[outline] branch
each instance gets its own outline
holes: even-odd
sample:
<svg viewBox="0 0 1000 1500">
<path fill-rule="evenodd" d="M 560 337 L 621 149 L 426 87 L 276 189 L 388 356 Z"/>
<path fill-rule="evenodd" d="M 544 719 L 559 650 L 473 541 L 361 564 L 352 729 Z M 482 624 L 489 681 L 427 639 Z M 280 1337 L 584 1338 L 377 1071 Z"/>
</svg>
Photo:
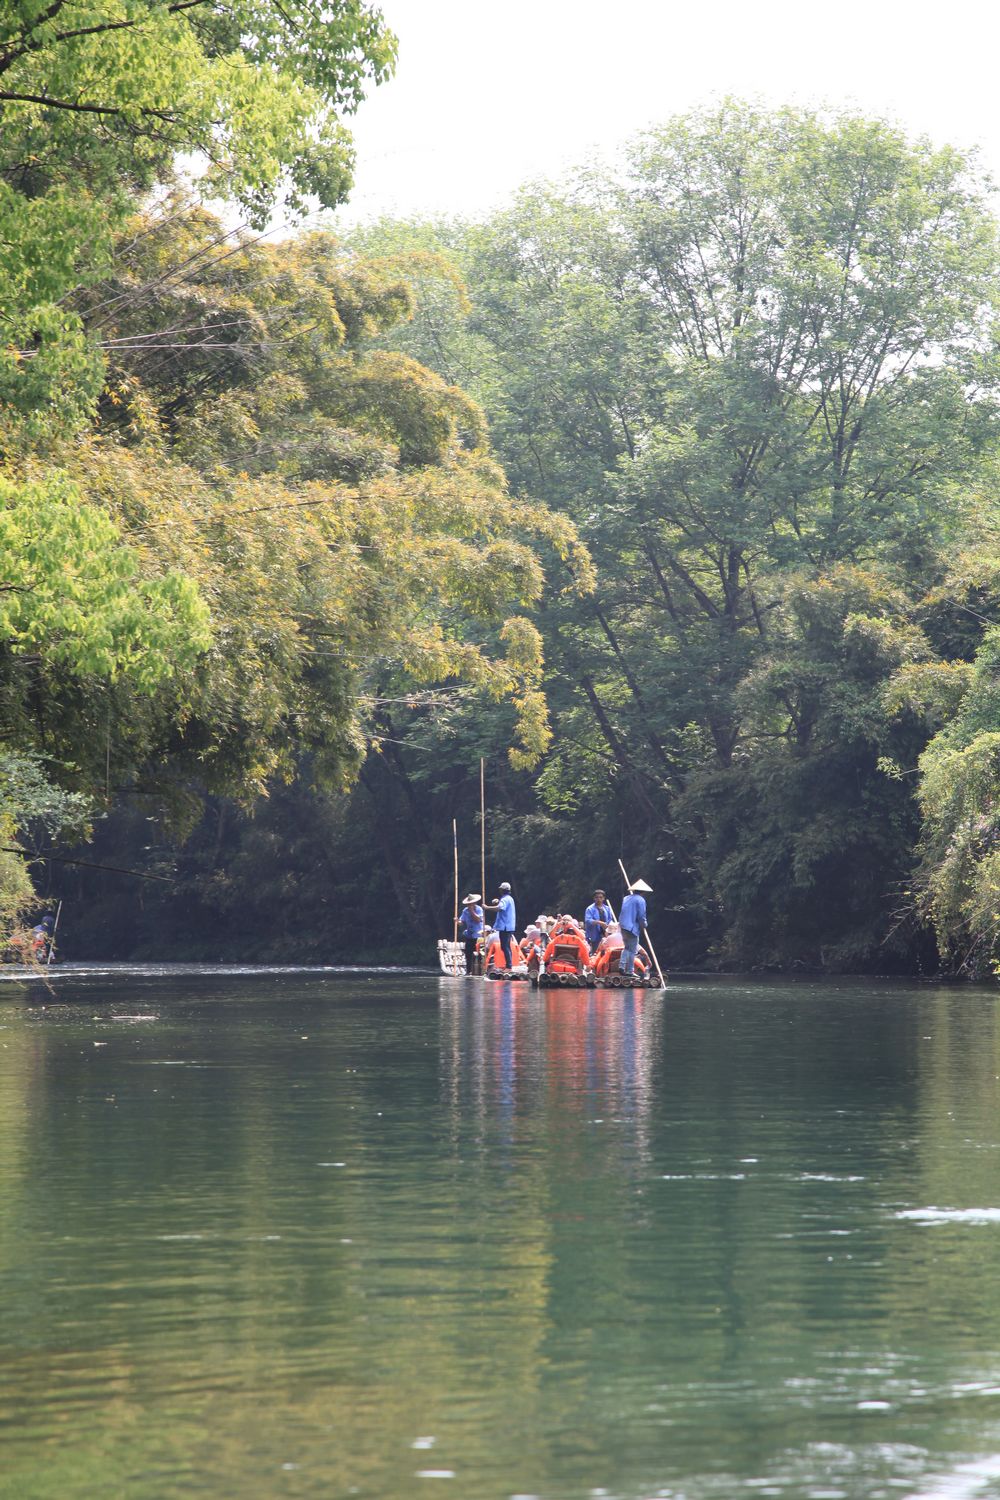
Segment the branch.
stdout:
<svg viewBox="0 0 1000 1500">
<path fill-rule="evenodd" d="M 0 91 L 0 101 L 35 103 L 47 108 L 54 108 L 72 112 L 114 116 L 121 116 L 127 112 L 120 107 L 103 106 L 58 99 L 43 95 L 30 94 L 11 91 Z M 172 124 L 176 123 L 179 117 L 168 112 L 143 107 L 138 111 L 141 116 L 148 117 Z"/>
<path fill-rule="evenodd" d="M 129 875 L 141 879 L 165 883 L 176 883 L 176 877 L 167 877 L 141 872 L 131 869 L 49 854 L 37 853 L 33 854 L 25 850 L 10 846 L 0 846 L 0 852 L 21 854 L 27 862 L 53 862 Z"/>
<path fill-rule="evenodd" d="M 137 19 L 102 23 L 89 27 L 58 33 L 51 40 L 55 43 L 70 39 L 123 29 L 128 29 L 141 24 L 147 17 Z M 212 0 L 176 0 L 178 2 L 165 7 L 165 14 L 181 12 L 214 2 Z"/>
<path fill-rule="evenodd" d="M 55 18 L 65 4 L 67 0 L 52 0 L 51 5 L 34 20 L 30 25 L 27 32 L 22 32 L 22 37 L 29 37 L 38 27 Z M 30 50 L 34 50 L 41 46 L 40 42 L 31 43 L 27 42 L 22 46 L 12 51 L 5 52 L 0 60 L 0 72 L 4 71 L 18 57 Z"/>
</svg>

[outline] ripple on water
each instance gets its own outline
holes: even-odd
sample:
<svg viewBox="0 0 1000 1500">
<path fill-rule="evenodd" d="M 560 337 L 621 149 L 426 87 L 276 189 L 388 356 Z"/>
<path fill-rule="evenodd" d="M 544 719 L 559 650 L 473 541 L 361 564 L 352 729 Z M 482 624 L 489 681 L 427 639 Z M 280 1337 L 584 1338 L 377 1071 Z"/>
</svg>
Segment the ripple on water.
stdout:
<svg viewBox="0 0 1000 1500">
<path fill-rule="evenodd" d="M 107 963 L 65 962 L 46 970 L 43 977 L 34 969 L 11 965 L 0 966 L 0 981 L 77 981 L 95 978 L 168 978 L 232 976 L 236 977 L 332 975 L 426 975 L 429 970 L 418 966 L 384 965 L 283 965 L 219 963 L 147 963 L 112 962 Z"/>
<path fill-rule="evenodd" d="M 908 1496 L 906 1500 L 972 1500 L 993 1491 L 996 1482 L 1000 1477 L 1000 1453 L 958 1464 L 948 1472 L 934 1475 L 930 1480 L 928 1486 Z"/>
<path fill-rule="evenodd" d="M 947 1224 L 951 1223 L 975 1225 L 1000 1224 L 1000 1208 L 941 1208 L 930 1206 L 923 1208 L 901 1210 L 897 1211 L 895 1218 L 930 1225 Z"/>
</svg>

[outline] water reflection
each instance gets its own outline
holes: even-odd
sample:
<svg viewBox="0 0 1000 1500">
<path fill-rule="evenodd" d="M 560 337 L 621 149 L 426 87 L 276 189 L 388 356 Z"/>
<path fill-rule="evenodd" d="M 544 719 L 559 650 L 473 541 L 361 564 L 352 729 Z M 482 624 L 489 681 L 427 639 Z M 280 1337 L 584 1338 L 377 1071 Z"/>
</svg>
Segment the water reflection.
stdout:
<svg viewBox="0 0 1000 1500">
<path fill-rule="evenodd" d="M 461 981 L 440 981 L 442 1092 L 453 1112 L 467 1110 L 513 1124 L 518 1116 L 529 1116 L 545 1109 L 574 1118 L 611 1119 L 634 1126 L 634 1151 L 638 1160 L 648 1151 L 648 1124 L 654 1093 L 653 1070 L 659 1052 L 663 999 L 661 992 L 598 990 L 531 991 L 525 985 L 498 981 L 480 988 Z"/>
<path fill-rule="evenodd" d="M 660 992 L 543 991 L 424 978 L 147 977 L 119 986 L 62 987 L 56 1001 L 23 992 L 0 1000 L 0 1493 L 4 1500 L 171 1500 L 192 1494 L 404 1500 L 445 1483 L 464 1500 L 684 1497 L 717 1500 L 985 1496 L 996 1490 L 1000 1429 L 1000 1030 L 995 996 L 870 987 L 697 985 Z"/>
</svg>

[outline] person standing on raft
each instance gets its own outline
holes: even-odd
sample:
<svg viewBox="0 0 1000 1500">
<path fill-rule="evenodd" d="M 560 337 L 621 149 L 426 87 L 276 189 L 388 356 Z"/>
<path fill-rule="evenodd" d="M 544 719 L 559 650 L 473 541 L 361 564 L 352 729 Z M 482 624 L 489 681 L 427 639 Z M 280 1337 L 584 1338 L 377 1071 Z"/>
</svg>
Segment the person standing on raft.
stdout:
<svg viewBox="0 0 1000 1500">
<path fill-rule="evenodd" d="M 477 963 L 477 948 L 478 942 L 484 931 L 484 918 L 483 909 L 477 904 L 481 898 L 478 893 L 469 895 L 463 899 L 463 909 L 458 925 L 461 938 L 464 943 L 465 955 L 466 975 L 471 976 L 481 971 Z"/>
<path fill-rule="evenodd" d="M 646 926 L 647 914 L 646 903 L 642 892 L 651 892 L 651 888 L 643 881 L 638 881 L 629 886 L 629 892 L 623 900 L 619 920 L 623 942 L 618 972 L 628 976 L 633 976 L 636 953 L 642 934 Z"/>
<path fill-rule="evenodd" d="M 591 953 L 595 952 L 601 941 L 607 928 L 613 920 L 611 908 L 607 903 L 604 890 L 598 889 L 594 891 L 594 900 L 584 913 L 584 930 Z"/>
<path fill-rule="evenodd" d="M 512 957 L 511 946 L 516 923 L 516 913 L 509 883 L 505 882 L 500 885 L 501 895 L 495 903 L 484 903 L 484 911 L 496 911 L 497 915 L 494 924 L 494 929 L 499 939 L 508 971 L 512 968 Z"/>
</svg>

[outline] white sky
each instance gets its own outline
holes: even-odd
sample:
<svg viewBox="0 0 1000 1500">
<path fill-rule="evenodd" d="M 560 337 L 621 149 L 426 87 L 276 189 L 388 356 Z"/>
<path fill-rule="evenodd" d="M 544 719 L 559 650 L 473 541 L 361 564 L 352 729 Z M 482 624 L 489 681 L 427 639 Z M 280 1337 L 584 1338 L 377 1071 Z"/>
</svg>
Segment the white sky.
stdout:
<svg viewBox="0 0 1000 1500">
<path fill-rule="evenodd" d="M 338 223 L 390 214 L 479 213 L 507 199 L 521 183 L 536 176 L 554 176 L 677 112 L 730 93 L 779 102 L 849 105 L 897 120 L 912 133 L 964 147 L 979 145 L 985 165 L 1000 180 L 1000 3 L 996 0 L 959 0 L 931 5 L 921 0 L 687 0 L 682 5 L 668 0 L 467 0 L 380 0 L 387 20 L 400 38 L 397 77 L 373 92 L 350 124 L 359 150 L 355 192 Z"/>
</svg>

